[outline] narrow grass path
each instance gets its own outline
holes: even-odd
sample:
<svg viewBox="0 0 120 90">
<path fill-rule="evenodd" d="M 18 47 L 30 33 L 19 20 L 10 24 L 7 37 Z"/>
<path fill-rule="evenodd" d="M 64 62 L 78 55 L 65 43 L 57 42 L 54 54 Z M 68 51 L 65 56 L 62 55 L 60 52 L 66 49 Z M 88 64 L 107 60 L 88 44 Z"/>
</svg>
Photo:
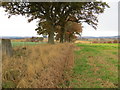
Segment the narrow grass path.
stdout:
<svg viewBox="0 0 120 90">
<path fill-rule="evenodd" d="M 72 71 L 70 84 L 69 86 L 73 88 L 117 88 L 118 86 L 118 45 L 116 44 L 96 44 L 78 44 L 76 45 L 78 49 L 74 51 L 75 53 L 75 64 Z"/>
</svg>

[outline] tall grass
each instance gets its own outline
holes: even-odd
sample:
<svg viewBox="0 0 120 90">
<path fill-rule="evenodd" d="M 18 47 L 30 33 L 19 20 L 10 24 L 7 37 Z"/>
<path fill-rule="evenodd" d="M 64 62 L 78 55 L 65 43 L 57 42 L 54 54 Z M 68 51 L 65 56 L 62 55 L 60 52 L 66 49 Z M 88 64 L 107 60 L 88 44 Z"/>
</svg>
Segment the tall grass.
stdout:
<svg viewBox="0 0 120 90">
<path fill-rule="evenodd" d="M 54 45 L 44 44 L 40 45 L 24 46 L 14 47 L 14 56 L 12 57 L 3 56 L 2 69 L 2 80 L 3 82 L 2 87 L 7 88 L 53 88 L 58 87 L 59 84 L 63 82 L 64 82 L 65 78 L 64 75 L 66 70 L 68 70 L 72 67 L 74 62 L 72 61 L 74 60 L 73 53 L 73 45 L 69 44 L 65 43 L 67 44 L 58 44 Z"/>
</svg>

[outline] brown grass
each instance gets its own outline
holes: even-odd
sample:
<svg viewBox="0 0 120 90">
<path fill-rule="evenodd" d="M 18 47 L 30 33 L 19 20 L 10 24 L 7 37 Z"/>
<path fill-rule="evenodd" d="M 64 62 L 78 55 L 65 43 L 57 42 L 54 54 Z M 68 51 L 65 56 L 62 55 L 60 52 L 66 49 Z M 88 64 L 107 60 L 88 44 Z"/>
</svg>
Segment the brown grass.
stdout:
<svg viewBox="0 0 120 90">
<path fill-rule="evenodd" d="M 73 43 L 86 43 L 90 44 L 92 42 L 88 41 L 83 41 L 77 40 Z"/>
<path fill-rule="evenodd" d="M 12 42 L 26 42 L 28 38 L 24 38 L 26 39 L 11 39 Z"/>
<path fill-rule="evenodd" d="M 18 47 L 14 48 L 14 56 L 10 58 L 6 56 L 3 56 L 2 69 L 3 69 L 2 76 L 3 86 L 6 87 L 10 84 L 9 87 L 24 88 L 53 88 L 58 87 L 59 84 L 64 82 L 65 78 L 65 71 L 70 69 L 73 65 L 74 60 L 73 53 L 73 45 L 69 44 L 65 43 L 67 44 L 63 44 L 49 45 L 47 44 L 41 45 Z"/>
</svg>

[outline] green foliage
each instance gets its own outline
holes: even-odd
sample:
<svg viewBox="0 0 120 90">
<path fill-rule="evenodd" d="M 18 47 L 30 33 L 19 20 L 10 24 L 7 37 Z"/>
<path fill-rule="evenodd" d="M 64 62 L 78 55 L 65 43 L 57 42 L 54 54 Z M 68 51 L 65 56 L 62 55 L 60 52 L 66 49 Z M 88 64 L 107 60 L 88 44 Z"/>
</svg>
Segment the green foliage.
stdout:
<svg viewBox="0 0 120 90">
<path fill-rule="evenodd" d="M 7 81 L 3 83 L 2 84 L 2 88 L 15 88 L 16 86 L 16 84 L 12 81 Z"/>
</svg>

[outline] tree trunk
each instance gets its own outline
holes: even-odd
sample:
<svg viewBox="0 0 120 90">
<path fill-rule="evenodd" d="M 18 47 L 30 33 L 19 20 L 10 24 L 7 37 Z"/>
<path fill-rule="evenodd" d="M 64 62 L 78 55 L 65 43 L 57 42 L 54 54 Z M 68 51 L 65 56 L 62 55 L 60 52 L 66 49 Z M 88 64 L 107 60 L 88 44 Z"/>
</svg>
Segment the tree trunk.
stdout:
<svg viewBox="0 0 120 90">
<path fill-rule="evenodd" d="M 61 34 L 60 37 L 60 43 L 63 43 L 64 41 L 63 34 Z"/>
<path fill-rule="evenodd" d="M 65 36 L 64 41 L 65 42 L 67 42 L 67 38 L 65 34 L 64 38 Z"/>
<path fill-rule="evenodd" d="M 68 40 L 70 43 L 70 37 L 69 35 L 69 40 Z"/>
<path fill-rule="evenodd" d="M 53 44 L 54 44 L 54 31 L 52 29 L 49 33 L 48 39 L 48 43 Z"/>
<path fill-rule="evenodd" d="M 12 56 L 13 55 L 13 51 L 10 39 L 2 39 L 2 54 L 9 55 L 7 56 Z"/>
<path fill-rule="evenodd" d="M 63 43 L 65 38 L 64 31 L 65 33 L 64 25 L 62 25 L 60 38 L 60 43 Z"/>
</svg>

